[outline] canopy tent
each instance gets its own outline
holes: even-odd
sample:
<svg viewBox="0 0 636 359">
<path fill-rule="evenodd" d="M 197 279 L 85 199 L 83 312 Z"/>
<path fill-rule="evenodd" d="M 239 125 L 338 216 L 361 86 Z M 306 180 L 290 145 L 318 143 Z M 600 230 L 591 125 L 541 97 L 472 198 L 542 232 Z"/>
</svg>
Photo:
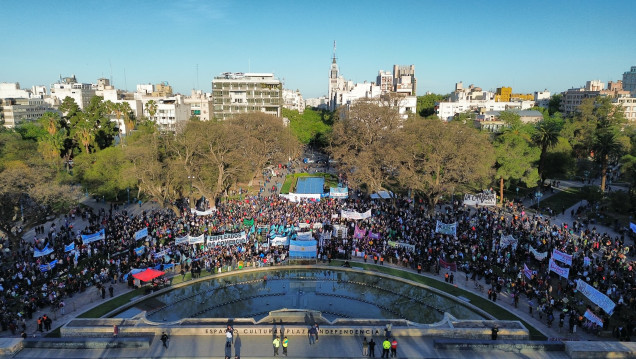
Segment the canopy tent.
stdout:
<svg viewBox="0 0 636 359">
<path fill-rule="evenodd" d="M 149 281 L 155 278 L 165 274 L 165 272 L 153 269 L 154 268 L 147 268 L 147 269 L 143 271 L 138 273 L 132 274 L 133 277 L 142 281 Z"/>
</svg>

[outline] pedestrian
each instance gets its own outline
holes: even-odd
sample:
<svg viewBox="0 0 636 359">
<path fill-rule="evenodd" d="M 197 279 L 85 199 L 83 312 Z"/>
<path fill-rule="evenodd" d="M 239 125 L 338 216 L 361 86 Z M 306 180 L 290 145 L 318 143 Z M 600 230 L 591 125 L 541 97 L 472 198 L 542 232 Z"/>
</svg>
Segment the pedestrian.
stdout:
<svg viewBox="0 0 636 359">
<path fill-rule="evenodd" d="M 59 304 L 60 313 L 63 315 L 65 315 L 65 303 L 62 299 Z"/>
<path fill-rule="evenodd" d="M 392 329 L 392 325 L 391 323 L 387 323 L 385 327 L 385 338 L 389 338 L 391 335 Z"/>
<path fill-rule="evenodd" d="M 22 339 L 26 339 L 27 337 L 27 335 L 25 331 L 23 330 L 20 335 Z"/>
<path fill-rule="evenodd" d="M 315 341 L 318 342 L 319 338 L 319 325 L 316 323 L 314 323 L 315 335 Z"/>
<path fill-rule="evenodd" d="M 43 321 L 42 317 L 39 317 L 37 320 L 38 331 L 43 332 Z"/>
<path fill-rule="evenodd" d="M 112 285 L 110 285 L 108 291 L 109 289 L 109 294 L 112 299 L 114 295 L 114 289 Z"/>
<path fill-rule="evenodd" d="M 362 345 L 362 355 L 365 356 L 365 357 L 369 355 L 369 344 L 366 338 L 367 337 L 364 337 Z"/>
<path fill-rule="evenodd" d="M 389 352 L 391 347 L 391 343 L 388 338 L 385 338 L 382 344 L 382 353 L 381 358 L 389 358 Z"/>
<path fill-rule="evenodd" d="M 52 324 L 52 320 L 45 314 L 43 317 L 44 327 L 46 331 L 50 331 L 51 329 Z"/>
<path fill-rule="evenodd" d="M 309 340 L 309 344 L 311 345 L 315 344 L 317 335 L 317 331 L 315 327 L 313 326 L 311 326 L 308 331 Z"/>
<path fill-rule="evenodd" d="M 167 332 L 163 332 L 160 340 L 162 341 L 163 345 L 164 348 L 168 348 L 168 344 L 167 344 L 169 340 L 169 336 L 165 333 Z"/>
<path fill-rule="evenodd" d="M 496 325 L 492 328 L 491 333 L 491 338 L 492 340 L 496 340 L 498 336 L 498 326 Z"/>
<path fill-rule="evenodd" d="M 390 348 L 391 353 L 391 357 L 396 358 L 397 356 L 397 347 L 398 343 L 395 337 L 393 337 L 391 343 L 391 350 Z"/>
<path fill-rule="evenodd" d="M 374 351 L 376 343 L 375 342 L 372 337 L 369 343 L 369 357 L 371 357 L 375 358 L 375 351 Z"/>
<path fill-rule="evenodd" d="M 454 275 L 455 274 L 451 273 L 449 279 L 450 284 L 453 284 L 454 282 Z"/>
<path fill-rule="evenodd" d="M 106 290 L 104 286 L 101 286 L 101 293 L 102 299 L 105 299 L 106 294 Z"/>
<path fill-rule="evenodd" d="M 287 356 L 288 343 L 289 341 L 287 337 L 288 336 L 285 336 L 282 342 L 283 352 L 284 355 Z"/>
<path fill-rule="evenodd" d="M 278 353 L 280 345 L 280 340 L 278 336 L 275 336 L 277 337 L 273 340 L 273 344 L 274 356 L 278 356 Z"/>
<path fill-rule="evenodd" d="M 225 331 L 226 335 L 226 347 L 231 347 L 233 340 L 233 329 L 231 325 L 227 325 L 227 327 Z"/>
<path fill-rule="evenodd" d="M 117 324 L 113 325 L 113 337 L 118 337 L 119 331 L 119 329 L 117 325 L 115 325 Z"/>
</svg>

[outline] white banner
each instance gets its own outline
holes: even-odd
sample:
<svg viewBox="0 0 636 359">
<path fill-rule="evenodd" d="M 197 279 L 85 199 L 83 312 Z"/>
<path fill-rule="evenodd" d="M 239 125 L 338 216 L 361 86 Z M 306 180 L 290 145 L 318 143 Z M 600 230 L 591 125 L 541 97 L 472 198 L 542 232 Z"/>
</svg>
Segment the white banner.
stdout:
<svg viewBox="0 0 636 359">
<path fill-rule="evenodd" d="M 466 205 L 493 206 L 497 205 L 496 204 L 496 193 L 492 192 L 483 192 L 475 195 L 471 194 L 465 194 L 463 204 Z"/>
<path fill-rule="evenodd" d="M 569 268 L 566 268 L 560 267 L 552 260 L 554 259 L 550 259 L 549 264 L 549 270 L 554 272 L 561 276 L 562 277 L 567 279 L 569 276 Z"/>
<path fill-rule="evenodd" d="M 414 252 L 415 250 L 415 245 L 402 242 L 388 241 L 387 244 L 392 247 L 403 248 L 407 249 L 409 251 Z"/>
<path fill-rule="evenodd" d="M 203 234 L 197 237 L 189 236 L 188 237 L 189 244 L 197 244 L 204 243 L 204 236 Z"/>
<path fill-rule="evenodd" d="M 576 289 L 588 298 L 588 299 L 601 308 L 609 315 L 612 315 L 613 311 L 615 307 L 615 303 L 608 297 L 579 278 L 576 282 Z"/>
<path fill-rule="evenodd" d="M 301 241 L 312 240 L 314 239 L 311 232 L 297 232 L 296 235 L 296 240 Z"/>
<path fill-rule="evenodd" d="M 552 255 L 552 259 L 557 260 L 563 263 L 571 266 L 572 264 L 572 255 L 567 254 L 556 249 L 553 249 Z"/>
<path fill-rule="evenodd" d="M 456 236 L 456 232 L 457 222 L 450 224 L 446 224 L 438 220 L 436 226 L 436 228 L 435 232 L 438 233 L 446 234 Z"/>
<path fill-rule="evenodd" d="M 588 308 L 584 315 L 584 317 L 598 325 L 598 326 L 603 327 L 603 322 L 601 318 L 596 315 L 589 309 Z"/>
<path fill-rule="evenodd" d="M 346 226 L 342 225 L 333 225 L 333 236 L 339 238 L 345 238 L 348 234 L 348 229 Z"/>
<path fill-rule="evenodd" d="M 247 242 L 247 234 L 243 231 L 236 233 L 227 233 L 220 235 L 208 236 L 206 244 L 207 249 L 218 245 L 225 246 L 236 244 L 245 243 Z"/>
<path fill-rule="evenodd" d="M 351 219 L 355 220 L 366 219 L 371 217 L 371 210 L 369 210 L 363 213 L 358 213 L 360 212 L 342 210 L 341 213 L 341 217 L 347 219 Z"/>
<path fill-rule="evenodd" d="M 278 245 L 288 246 L 289 244 L 289 238 L 285 236 L 276 236 L 269 240 L 269 245 L 274 246 L 280 246 Z"/>
<path fill-rule="evenodd" d="M 215 208 L 212 208 L 205 211 L 201 211 L 194 209 L 196 208 L 191 208 L 191 213 L 193 213 L 197 215 L 198 216 L 202 216 L 209 215 L 213 214 L 216 210 Z"/>
<path fill-rule="evenodd" d="M 175 240 L 175 245 L 184 244 L 189 244 L 189 235 L 187 235 L 183 237 L 176 237 Z"/>
<path fill-rule="evenodd" d="M 541 261 L 545 259 L 547 256 L 547 252 L 539 252 L 531 246 L 530 246 L 529 250 L 537 260 Z"/>
<path fill-rule="evenodd" d="M 514 249 L 516 249 L 518 244 L 518 240 L 516 239 L 511 235 L 505 236 L 502 233 L 500 240 L 500 248 L 504 248 L 510 245 Z"/>
</svg>

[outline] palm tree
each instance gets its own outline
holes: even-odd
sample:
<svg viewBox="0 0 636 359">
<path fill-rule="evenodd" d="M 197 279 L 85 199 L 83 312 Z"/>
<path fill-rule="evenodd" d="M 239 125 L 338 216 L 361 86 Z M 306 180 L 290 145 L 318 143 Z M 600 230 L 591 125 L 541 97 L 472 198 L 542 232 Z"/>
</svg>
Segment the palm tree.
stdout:
<svg viewBox="0 0 636 359">
<path fill-rule="evenodd" d="M 559 119 L 553 118 L 549 118 L 541 121 L 537 124 L 535 133 L 533 134 L 532 139 L 533 143 L 540 147 L 541 151 L 538 166 L 538 172 L 540 176 L 542 187 L 545 180 L 545 162 L 548 149 L 552 148 L 558 143 L 561 130 L 563 126 L 563 122 Z"/>
<path fill-rule="evenodd" d="M 120 109 L 122 112 L 124 120 L 124 124 L 126 131 L 126 135 L 128 135 L 130 131 L 134 129 L 135 124 L 134 117 L 132 114 L 132 110 L 128 102 L 122 102 L 120 105 Z"/>
<path fill-rule="evenodd" d="M 601 191 L 605 192 L 607 172 L 609 165 L 610 159 L 619 155 L 620 155 L 623 149 L 623 145 L 619 139 L 617 133 L 611 129 L 599 129 L 595 135 L 593 147 L 594 157 L 601 165 Z"/>
<path fill-rule="evenodd" d="M 39 120 L 45 130 L 52 136 L 56 134 L 60 127 L 60 118 L 58 114 L 50 112 L 45 112 Z"/>
<path fill-rule="evenodd" d="M 157 104 L 154 100 L 150 100 L 145 104 L 145 108 L 148 113 L 151 120 L 153 120 L 157 110 Z"/>
<path fill-rule="evenodd" d="M 94 142 L 95 138 L 95 134 L 93 133 L 93 129 L 89 122 L 83 121 L 76 126 L 74 130 L 74 137 L 81 145 L 84 149 L 87 154 L 90 153 L 89 149 L 90 145 Z"/>
</svg>

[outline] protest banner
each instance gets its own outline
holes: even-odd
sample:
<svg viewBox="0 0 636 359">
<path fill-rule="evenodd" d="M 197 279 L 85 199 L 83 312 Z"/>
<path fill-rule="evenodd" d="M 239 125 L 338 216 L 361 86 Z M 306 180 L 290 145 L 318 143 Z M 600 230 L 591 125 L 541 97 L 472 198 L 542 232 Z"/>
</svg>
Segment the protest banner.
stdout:
<svg viewBox="0 0 636 359">
<path fill-rule="evenodd" d="M 440 258 L 439 259 L 439 264 L 441 268 L 449 269 L 449 270 L 453 271 L 457 271 L 457 266 L 456 262 L 447 262 Z"/>
<path fill-rule="evenodd" d="M 207 236 L 206 247 L 211 248 L 217 246 L 226 246 L 243 243 L 247 242 L 247 234 L 244 231 L 236 233 L 227 233 L 219 235 Z"/>
<path fill-rule="evenodd" d="M 500 240 L 500 246 L 501 248 L 505 248 L 508 246 L 512 246 L 513 249 L 516 249 L 518 244 L 518 240 L 516 239 L 511 235 L 505 236 L 502 233 Z"/>
<path fill-rule="evenodd" d="M 189 235 L 185 235 L 187 236 L 179 237 L 175 238 L 175 245 L 184 244 L 189 244 L 189 240 L 190 236 Z"/>
<path fill-rule="evenodd" d="M 415 250 L 415 245 L 406 243 L 404 242 L 391 241 L 387 241 L 387 244 L 392 247 L 403 248 L 407 249 L 409 251 L 414 252 Z"/>
<path fill-rule="evenodd" d="M 53 260 L 47 264 L 43 264 L 39 266 L 40 271 L 43 272 L 53 269 L 56 265 L 57 264 L 57 260 Z"/>
<path fill-rule="evenodd" d="M 105 238 L 105 229 L 101 229 L 101 230 L 95 233 L 86 235 L 81 235 L 81 238 L 84 244 L 86 244 L 100 240 L 104 240 Z"/>
<path fill-rule="evenodd" d="M 363 213 L 361 213 L 353 211 L 342 210 L 341 213 L 341 218 L 357 220 L 366 219 L 371 217 L 371 210 L 369 210 Z"/>
<path fill-rule="evenodd" d="M 75 248 L 75 244 L 74 242 L 68 245 L 65 245 L 65 249 L 64 251 L 65 253 L 68 252 L 73 251 Z"/>
<path fill-rule="evenodd" d="M 546 252 L 539 252 L 531 246 L 529 248 L 530 252 L 535 258 L 536 259 L 540 261 L 544 260 L 547 256 L 548 253 Z"/>
<path fill-rule="evenodd" d="M 527 266 L 524 262 L 524 267 L 523 271 L 525 276 L 529 279 L 531 279 L 533 274 L 535 274 L 538 272 L 534 271 L 533 271 L 527 267 Z"/>
<path fill-rule="evenodd" d="M 317 248 L 317 241 L 313 240 L 308 241 L 304 241 L 290 240 L 289 254 L 290 258 L 316 258 Z"/>
<path fill-rule="evenodd" d="M 288 246 L 289 244 L 289 238 L 286 236 L 278 236 L 271 238 L 269 241 L 269 245 L 272 246 L 281 246 L 279 245 Z"/>
<path fill-rule="evenodd" d="M 135 240 L 140 240 L 148 236 L 148 229 L 147 227 L 140 230 L 135 233 Z"/>
<path fill-rule="evenodd" d="M 608 297 L 584 281 L 579 278 L 576 282 L 576 289 L 589 299 L 591 301 L 605 311 L 608 315 L 612 315 L 613 311 L 615 307 L 615 303 Z"/>
<path fill-rule="evenodd" d="M 53 252 L 53 248 L 49 247 L 48 243 L 46 246 L 46 247 L 41 250 L 34 248 L 34 257 L 39 257 L 47 255 Z"/>
<path fill-rule="evenodd" d="M 584 315 L 584 317 L 602 328 L 603 326 L 603 322 L 601 318 L 596 315 L 589 309 L 587 309 Z"/>
<path fill-rule="evenodd" d="M 455 222 L 450 224 L 446 224 L 438 220 L 436 224 L 436 228 L 435 232 L 438 233 L 456 236 L 456 231 L 457 223 Z"/>
<path fill-rule="evenodd" d="M 357 239 L 359 239 L 364 238 L 366 234 L 366 230 L 362 229 L 361 229 L 356 225 L 354 231 L 354 233 L 353 237 Z"/>
<path fill-rule="evenodd" d="M 213 214 L 216 210 L 215 208 L 212 208 L 205 211 L 200 211 L 194 208 L 191 208 L 191 213 L 193 213 L 197 215 L 198 216 L 204 216 Z"/>
<path fill-rule="evenodd" d="M 569 276 L 569 268 L 566 268 L 560 267 L 556 264 L 552 258 L 551 258 L 549 262 L 549 271 L 553 271 L 554 272 L 560 276 L 567 279 Z"/>
<path fill-rule="evenodd" d="M 483 206 L 496 206 L 496 193 L 488 191 L 489 192 L 485 192 L 477 194 L 465 194 L 463 203 L 464 205 Z"/>
<path fill-rule="evenodd" d="M 553 249 L 552 255 L 552 259 L 557 260 L 563 263 L 571 266 L 572 264 L 572 255 L 567 254 L 556 249 Z"/>
</svg>

